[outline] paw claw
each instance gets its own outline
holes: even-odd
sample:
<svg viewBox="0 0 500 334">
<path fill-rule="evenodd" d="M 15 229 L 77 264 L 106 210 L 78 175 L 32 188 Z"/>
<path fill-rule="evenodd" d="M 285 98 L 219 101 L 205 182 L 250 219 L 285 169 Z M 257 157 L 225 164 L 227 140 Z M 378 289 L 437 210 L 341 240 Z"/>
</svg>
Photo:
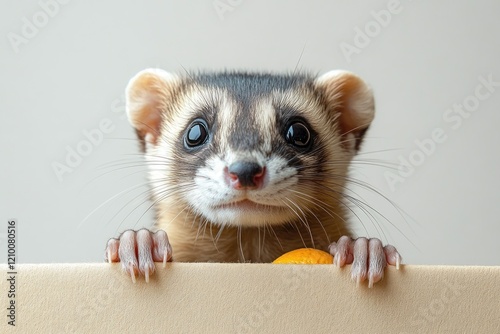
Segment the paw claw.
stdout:
<svg viewBox="0 0 500 334">
<path fill-rule="evenodd" d="M 368 288 L 373 288 L 374 283 L 374 279 L 373 274 L 370 274 L 369 277 L 368 284 Z"/>
<path fill-rule="evenodd" d="M 388 245 L 384 247 L 384 251 L 386 259 L 388 264 L 393 265 L 399 270 L 402 261 L 402 257 L 396 249 L 396 248 L 390 245 Z"/>
<path fill-rule="evenodd" d="M 339 268 L 340 268 L 340 256 L 339 252 L 336 252 L 334 256 L 334 260 L 333 260 L 336 267 Z"/>
<path fill-rule="evenodd" d="M 330 254 L 334 256 L 334 264 L 338 267 L 342 267 L 346 264 L 352 263 L 350 254 L 352 251 L 352 242 L 350 238 L 343 236 L 337 242 L 330 244 L 329 249 Z"/>
<path fill-rule="evenodd" d="M 140 276 L 144 275 L 145 281 L 149 282 L 151 275 L 153 275 L 156 269 L 154 262 L 163 262 L 163 267 L 166 267 L 166 262 L 171 260 L 171 249 L 166 232 L 160 230 L 154 233 L 146 229 L 142 229 L 138 231 L 128 230 L 121 234 L 118 239 L 110 239 L 105 252 L 108 262 L 122 262 L 122 268 L 131 278 L 134 284 L 136 281 L 136 275 Z"/>
<path fill-rule="evenodd" d="M 131 276 L 132 281 L 135 285 L 136 282 L 136 279 L 134 269 L 132 265 L 130 265 L 129 268 L 129 272 Z"/>
<path fill-rule="evenodd" d="M 351 269 L 351 279 L 355 281 L 357 286 L 367 279 L 369 288 L 371 288 L 383 278 L 385 268 L 389 265 L 395 265 L 399 270 L 401 262 L 401 257 L 395 248 L 390 245 L 384 247 L 379 239 L 373 238 L 369 239 L 365 238 L 352 239 L 343 235 L 337 243 L 332 243 L 329 248 L 330 253 L 335 256 L 333 262 L 337 267 L 341 267 L 347 264 L 352 264 Z"/>
<path fill-rule="evenodd" d="M 148 282 L 149 284 L 149 267 L 147 264 L 144 269 L 145 280 L 147 284 Z"/>
<path fill-rule="evenodd" d="M 163 268 L 167 267 L 166 266 L 168 253 L 168 247 L 165 246 L 164 250 L 163 263 Z"/>
</svg>

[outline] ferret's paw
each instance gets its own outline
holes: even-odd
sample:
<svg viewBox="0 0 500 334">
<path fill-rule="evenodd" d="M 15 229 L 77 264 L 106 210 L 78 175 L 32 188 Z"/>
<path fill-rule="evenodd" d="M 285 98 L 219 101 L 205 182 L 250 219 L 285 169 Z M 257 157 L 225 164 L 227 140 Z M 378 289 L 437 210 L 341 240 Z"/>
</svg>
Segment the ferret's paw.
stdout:
<svg viewBox="0 0 500 334">
<path fill-rule="evenodd" d="M 352 264 L 351 269 L 351 277 L 358 285 L 367 279 L 369 288 L 382 279 L 384 274 L 384 270 L 387 265 L 394 265 L 398 270 L 401 262 L 401 257 L 396 248 L 390 245 L 383 246 L 382 242 L 376 238 L 367 239 L 363 238 L 353 239 L 344 235 L 336 243 L 332 243 L 329 247 L 329 251 L 334 257 L 334 262 L 338 267 L 342 267 L 347 264 Z"/>
<path fill-rule="evenodd" d="M 109 263 L 114 262 L 121 262 L 123 270 L 130 274 L 133 282 L 136 283 L 136 275 L 143 275 L 148 283 L 150 275 L 154 273 L 155 269 L 155 262 L 163 262 L 164 268 L 167 261 L 171 261 L 172 257 L 172 249 L 165 231 L 159 230 L 154 233 L 146 229 L 142 229 L 137 231 L 128 230 L 121 234 L 119 238 L 113 238 L 108 241 L 105 254 L 106 259 Z"/>
</svg>

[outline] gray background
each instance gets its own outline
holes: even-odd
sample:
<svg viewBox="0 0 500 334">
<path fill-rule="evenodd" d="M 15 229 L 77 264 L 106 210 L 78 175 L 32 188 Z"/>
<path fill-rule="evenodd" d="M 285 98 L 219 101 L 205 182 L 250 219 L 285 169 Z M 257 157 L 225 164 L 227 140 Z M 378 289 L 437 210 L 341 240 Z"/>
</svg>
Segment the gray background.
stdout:
<svg viewBox="0 0 500 334">
<path fill-rule="evenodd" d="M 1 137 L 0 210 L 0 239 L 4 250 L 7 218 L 19 219 L 18 260 L 22 262 L 67 262 L 102 261 L 105 241 L 125 229 L 148 226 L 152 220 L 146 195 L 144 167 L 140 164 L 135 136 L 123 114 L 123 91 L 128 80 L 140 69 L 158 67 L 175 72 L 200 69 L 244 69 L 288 71 L 298 67 L 318 73 L 341 68 L 356 72 L 374 87 L 377 115 L 352 175 L 369 184 L 380 193 L 353 187 L 355 194 L 373 208 L 370 215 L 357 210 L 362 224 L 353 219 L 357 234 L 380 237 L 398 247 L 407 264 L 435 264 L 500 265 L 500 218 L 498 163 L 500 86 L 455 129 L 442 117 L 451 106 L 471 100 L 481 76 L 500 83 L 499 1 L 401 1 L 398 14 L 391 14 L 389 23 L 378 24 L 373 14 L 387 8 L 391 1 L 350 2 L 344 1 L 155 1 L 141 2 L 115 1 L 95 2 L 73 1 L 53 7 L 54 0 L 46 0 L 48 16 L 38 1 L 4 2 L 0 17 L 0 133 Z M 411 175 L 391 189 L 386 179 L 386 172 L 398 173 L 399 160 L 419 155 L 415 141 L 430 138 L 435 128 L 441 128 L 447 139 L 420 162 Z M 75 149 L 86 140 L 84 132 L 96 129 L 106 118 L 112 127 L 72 171 L 59 180 L 52 167 L 55 162 L 64 163 L 69 149 Z M 362 45 L 354 37 L 366 28 L 372 29 L 367 43 L 348 58 L 341 50 L 342 45 Z M 22 37 L 26 20 L 40 24 L 37 32 L 24 29 L 28 37 L 16 47 L 11 41 L 14 35 Z M 225 2 L 231 9 L 219 15 L 214 6 Z"/>
</svg>

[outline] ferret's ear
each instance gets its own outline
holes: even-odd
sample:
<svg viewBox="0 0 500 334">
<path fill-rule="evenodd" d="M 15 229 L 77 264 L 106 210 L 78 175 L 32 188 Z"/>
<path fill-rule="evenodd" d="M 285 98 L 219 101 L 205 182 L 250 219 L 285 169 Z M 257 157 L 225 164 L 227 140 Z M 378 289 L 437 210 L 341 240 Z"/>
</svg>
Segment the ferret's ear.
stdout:
<svg viewBox="0 0 500 334">
<path fill-rule="evenodd" d="M 374 101 L 373 94 L 369 86 L 358 76 L 350 72 L 342 70 L 335 70 L 326 73 L 316 79 L 315 84 L 316 88 L 320 90 L 330 112 L 338 113 L 338 119 L 341 129 L 343 137 L 346 137 L 345 141 L 346 145 L 350 148 L 358 149 L 362 141 L 364 135 L 374 117 Z"/>
<path fill-rule="evenodd" d="M 140 72 L 131 79 L 128 84 L 126 90 L 126 111 L 130 122 L 135 128 L 144 150 L 146 144 L 156 144 L 160 135 L 163 113 L 172 97 L 172 95 L 177 84 L 177 80 L 175 76 L 161 69 L 147 69 Z"/>
</svg>

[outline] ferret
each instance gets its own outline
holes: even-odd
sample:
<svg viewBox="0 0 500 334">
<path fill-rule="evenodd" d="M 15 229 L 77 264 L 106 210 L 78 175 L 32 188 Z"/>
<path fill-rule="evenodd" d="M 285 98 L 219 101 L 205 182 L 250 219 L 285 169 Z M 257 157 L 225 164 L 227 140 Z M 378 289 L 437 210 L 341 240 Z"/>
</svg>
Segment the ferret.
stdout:
<svg viewBox="0 0 500 334">
<path fill-rule="evenodd" d="M 393 245 L 384 246 L 379 239 L 353 238 L 347 222 L 347 205 L 343 198 L 347 182 L 350 162 L 359 149 L 365 133 L 374 117 L 374 97 L 371 89 L 360 77 L 348 71 L 334 70 L 319 76 L 293 73 L 285 74 L 239 72 L 192 73 L 178 75 L 159 69 L 145 69 L 131 79 L 126 89 L 126 110 L 130 122 L 135 129 L 149 172 L 152 199 L 157 219 L 154 229 L 129 230 L 108 241 L 105 254 L 109 262 L 121 261 L 123 269 L 135 280 L 136 275 L 144 275 L 146 282 L 155 270 L 154 262 L 241 262 L 266 263 L 291 250 L 307 247 L 328 251 L 334 256 L 334 263 L 338 268 L 351 263 L 351 276 L 358 284 L 367 279 L 370 287 L 381 279 L 388 264 L 399 268 L 401 257 Z"/>
</svg>

